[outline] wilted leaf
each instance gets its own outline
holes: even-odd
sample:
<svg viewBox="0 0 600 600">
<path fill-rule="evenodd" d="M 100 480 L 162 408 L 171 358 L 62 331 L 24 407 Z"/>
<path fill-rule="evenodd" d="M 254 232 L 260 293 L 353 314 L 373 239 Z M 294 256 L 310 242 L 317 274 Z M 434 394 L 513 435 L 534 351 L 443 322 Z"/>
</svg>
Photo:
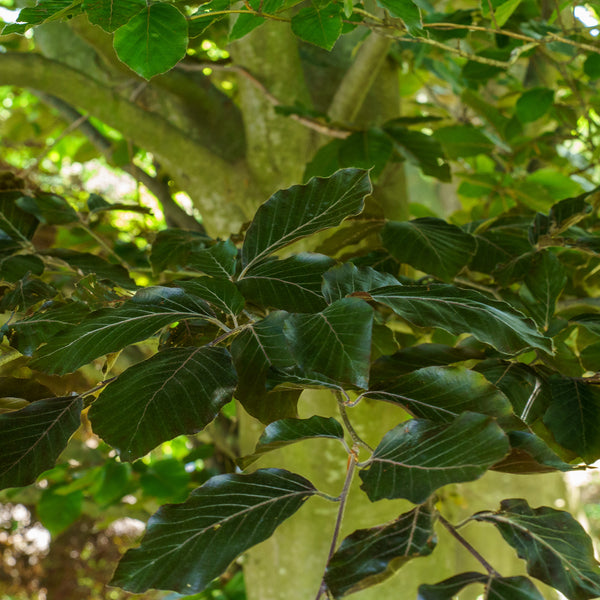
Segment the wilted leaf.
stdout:
<svg viewBox="0 0 600 600">
<path fill-rule="evenodd" d="M 447 484 L 478 479 L 490 466 L 504 457 L 509 449 L 508 440 L 503 432 L 492 418 L 479 414 L 466 412 L 448 424 L 441 425 L 427 420 L 413 419 L 399 425 L 384 436 L 370 460 L 368 467 L 359 472 L 363 483 L 361 487 L 372 501 L 388 498 L 405 498 L 414 503 L 423 503 L 437 489 Z"/>
<path fill-rule="evenodd" d="M 237 381 L 237 377 L 228 351 L 222 348 L 176 348 L 165 350 L 123 372 L 117 379 L 106 387 L 90 409 L 90 418 L 95 432 L 107 442 L 119 450 L 122 460 L 133 460 L 142 456 L 161 443 L 182 434 L 191 434 L 200 431 L 214 419 L 222 407 L 231 400 Z"/>
<path fill-rule="evenodd" d="M 239 554 L 269 537 L 280 524 L 297 511 L 316 490 L 309 481 L 298 475 L 279 469 L 263 469 L 249 475 L 221 475 L 213 478 L 192 493 L 184 504 L 162 506 L 149 521 L 146 534 L 139 548 L 129 550 L 121 560 L 111 583 L 128 591 L 140 593 L 152 588 L 175 590 L 185 594 L 200 592 L 215 578 L 220 575 Z"/>
</svg>

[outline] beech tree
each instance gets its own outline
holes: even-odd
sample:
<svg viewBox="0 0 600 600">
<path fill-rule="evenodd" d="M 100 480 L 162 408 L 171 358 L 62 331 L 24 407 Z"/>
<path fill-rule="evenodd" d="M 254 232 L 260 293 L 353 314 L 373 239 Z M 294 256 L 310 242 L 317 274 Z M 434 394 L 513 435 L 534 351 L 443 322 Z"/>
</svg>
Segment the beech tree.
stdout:
<svg viewBox="0 0 600 600">
<path fill-rule="evenodd" d="M 139 500 L 153 489 L 155 506 L 140 544 L 124 552 L 110 584 L 127 591 L 168 590 L 204 598 L 242 568 L 249 598 L 383 598 L 375 587 L 401 569 L 387 589 L 396 598 L 411 564 L 436 559 L 450 543 L 462 547 L 478 567 L 430 573 L 417 590 L 421 600 L 444 600 L 462 593 L 507 600 L 541 599 L 555 589 L 571 600 L 600 597 L 600 573 L 589 535 L 567 511 L 536 505 L 522 492 L 457 518 L 456 485 L 475 481 L 490 472 L 507 473 L 542 489 L 552 474 L 583 468 L 600 458 L 600 308 L 600 239 L 597 190 L 599 53 L 596 2 L 379 0 L 375 3 L 211 0 L 207 3 L 131 0 L 40 0 L 33 6 L 2 0 L 17 17 L 1 31 L 0 66 L 3 104 L 0 122 L 4 169 L 0 183 L 0 273 L 4 316 L 0 392 L 0 481 L 4 500 L 30 498 L 51 530 L 59 533 L 80 514 L 84 501 L 122 515 L 124 495 Z M 97 195 L 66 176 L 68 166 L 95 156 L 130 175 L 156 198 L 166 223 L 157 231 L 144 204 L 113 194 Z M 503 571 L 464 531 L 497 530 L 505 545 L 523 560 L 528 575 Z M 259 557 L 251 548 L 278 535 L 277 550 Z M 91 439 L 106 452 L 86 458 Z M 293 524 L 301 523 L 308 536 L 295 538 Z M 220 455 L 209 470 L 197 462 Z M 175 459 L 159 454 L 166 443 Z"/>
</svg>

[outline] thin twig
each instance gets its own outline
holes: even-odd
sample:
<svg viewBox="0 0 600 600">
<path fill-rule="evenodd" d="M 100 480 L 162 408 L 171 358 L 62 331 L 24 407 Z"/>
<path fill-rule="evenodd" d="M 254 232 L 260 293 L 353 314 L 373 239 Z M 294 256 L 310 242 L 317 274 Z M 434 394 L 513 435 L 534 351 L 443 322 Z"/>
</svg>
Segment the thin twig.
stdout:
<svg viewBox="0 0 600 600">
<path fill-rule="evenodd" d="M 438 518 L 440 522 L 459 543 L 483 566 L 490 575 L 497 576 L 501 576 L 481 555 L 456 529 L 452 524 L 445 519 L 442 515 L 438 513 Z"/>
<path fill-rule="evenodd" d="M 361 446 L 373 453 L 373 450 L 367 443 L 363 441 L 354 428 L 349 419 L 346 409 L 346 405 L 343 399 L 341 392 L 336 390 L 334 393 L 338 402 L 338 406 L 341 418 L 353 442 L 353 444 Z"/>
</svg>

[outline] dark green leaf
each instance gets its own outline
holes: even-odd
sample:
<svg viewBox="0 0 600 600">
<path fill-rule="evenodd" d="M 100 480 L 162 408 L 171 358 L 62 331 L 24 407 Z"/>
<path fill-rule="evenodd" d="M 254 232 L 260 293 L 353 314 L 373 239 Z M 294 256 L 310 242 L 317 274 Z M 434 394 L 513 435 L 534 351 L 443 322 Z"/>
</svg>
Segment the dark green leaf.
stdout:
<svg viewBox="0 0 600 600">
<path fill-rule="evenodd" d="M 487 343 L 505 353 L 514 354 L 527 348 L 537 348 L 547 352 L 551 351 L 551 341 L 540 334 L 535 328 L 533 324 L 505 303 L 493 300 L 478 292 L 462 289 L 449 285 L 433 284 L 429 286 L 389 286 L 373 290 L 367 294 L 372 299 L 390 307 L 400 316 L 418 327 L 438 327 L 456 335 L 469 332 L 482 342 Z"/>
<path fill-rule="evenodd" d="M 328 3 L 321 5 L 313 5 L 305 7 L 292 17 L 291 24 L 291 28 L 295 35 L 301 39 L 326 49 L 331 50 L 342 32 L 342 7 L 336 3 Z"/>
<path fill-rule="evenodd" d="M 17 206 L 23 210 L 35 216 L 41 223 L 55 225 L 72 223 L 77 221 L 78 217 L 76 211 L 62 197 L 52 194 L 39 194 L 34 198 L 24 196 L 15 201 Z"/>
<path fill-rule="evenodd" d="M 544 600 L 543 597 L 532 582 L 524 576 L 517 576 L 513 577 L 498 577 L 491 579 L 486 587 L 488 600 Z"/>
<path fill-rule="evenodd" d="M 438 140 L 442 145 L 446 156 L 453 159 L 468 157 L 480 154 L 488 154 L 492 152 L 494 148 L 493 142 L 480 130 L 468 125 L 455 125 L 438 129 L 434 133 L 434 138 Z"/>
<path fill-rule="evenodd" d="M 216 278 L 230 278 L 234 274 L 238 250 L 234 243 L 229 239 L 224 241 L 218 241 L 213 245 L 205 249 L 200 249 L 191 253 L 187 262 L 184 266 L 190 269 L 199 271 Z"/>
<path fill-rule="evenodd" d="M 530 238 L 533 243 L 537 243 L 540 236 L 557 236 L 576 224 L 590 214 L 593 210 L 591 205 L 587 201 L 595 191 L 584 193 L 578 196 L 562 200 L 552 206 L 548 216 L 537 214 L 530 228 Z"/>
<path fill-rule="evenodd" d="M 551 403 L 544 417 L 544 422 L 551 432 L 558 443 L 581 456 L 587 463 L 591 463 L 600 458 L 600 390 L 597 386 L 588 384 L 584 380 L 558 376 L 552 376 L 549 381 L 552 397 Z"/>
<path fill-rule="evenodd" d="M 511 448 L 510 454 L 491 468 L 495 470 L 509 473 L 528 474 L 557 471 L 569 471 L 575 468 L 564 461 L 550 449 L 544 441 L 532 433 L 525 431 L 510 431 L 508 435 Z"/>
<path fill-rule="evenodd" d="M 525 91 L 517 101 L 515 108 L 515 112 L 518 119 L 523 123 L 532 122 L 542 117 L 549 110 L 553 103 L 554 99 L 554 91 L 547 88 L 534 88 Z"/>
<path fill-rule="evenodd" d="M 255 323 L 237 335 L 230 346 L 234 363 L 239 379 L 235 395 L 247 412 L 265 424 L 282 418 L 297 416 L 296 405 L 299 394 L 297 390 L 267 393 L 267 375 L 271 366 L 281 369 L 294 368 L 295 361 L 290 352 L 283 331 L 283 325 L 289 314 L 282 311 L 271 312 L 265 319 Z"/>
<path fill-rule="evenodd" d="M 22 312 L 41 301 L 51 299 L 57 295 L 57 290 L 39 278 L 26 275 L 23 279 L 13 284 L 9 290 L 5 291 L 0 302 L 0 311 L 13 310 L 19 310 Z"/>
<path fill-rule="evenodd" d="M 23 193 L 15 192 L 0 191 L 0 232 L 4 233 L 17 241 L 26 241 L 32 238 L 39 222 L 37 218 L 32 214 L 24 211 L 17 205 L 17 200 L 23 197 Z"/>
<path fill-rule="evenodd" d="M 214 419 L 222 407 L 231 400 L 237 381 L 230 355 L 224 348 L 176 348 L 165 350 L 128 369 L 105 388 L 90 410 L 90 417 L 95 432 L 117 449 L 124 460 L 133 460 L 142 456 L 161 443 L 182 434 L 190 434 L 198 432 Z"/>
<path fill-rule="evenodd" d="M 103 355 L 120 350 L 126 346 L 147 338 L 166 325 L 184 319 L 205 317 L 211 314 L 210 307 L 202 300 L 186 294 L 181 288 L 157 287 L 141 289 L 133 299 L 116 309 L 102 309 L 93 313 L 78 325 L 64 330 L 56 335 L 44 346 L 35 353 L 31 366 L 50 373 L 64 374 L 72 371 Z"/>
<path fill-rule="evenodd" d="M 453 367 L 427 367 L 381 382 L 372 382 L 368 397 L 399 404 L 415 417 L 426 419 L 440 423 L 449 423 L 457 416 L 466 411 L 478 412 L 501 419 L 512 415 L 512 408 L 508 399 L 495 387 L 488 382 L 483 375 L 459 366 Z"/>
<path fill-rule="evenodd" d="M 242 251 L 242 260 L 245 267 L 242 276 L 253 266 L 263 261 L 271 254 L 283 247 L 301 238 L 321 230 L 338 225 L 347 217 L 358 214 L 362 211 L 365 197 L 371 192 L 371 185 L 366 171 L 358 169 L 343 169 L 328 178 L 314 178 L 305 185 L 298 185 L 277 192 L 259 208 L 247 232 Z"/>
<path fill-rule="evenodd" d="M 0 377 L 0 398 L 7 398 L 26 399 L 27 403 L 52 397 L 52 392 L 45 386 L 31 379 L 12 377 Z M 18 408 L 26 406 L 24 405 Z"/>
<path fill-rule="evenodd" d="M 246 299 L 261 306 L 272 307 L 293 312 L 317 312 L 327 306 L 321 290 L 323 275 L 335 262 L 328 257 L 320 254 L 306 253 L 301 253 L 282 260 L 272 260 L 261 262 L 246 272 L 245 276 L 238 281 L 238 287 Z"/>
<path fill-rule="evenodd" d="M 338 151 L 339 165 L 342 167 L 355 167 L 367 169 L 371 169 L 371 177 L 376 181 L 391 157 L 393 148 L 391 140 L 381 129 L 372 128 L 364 131 L 354 133 L 340 143 Z"/>
<path fill-rule="evenodd" d="M 206 301 L 214 307 L 226 313 L 233 315 L 237 315 L 243 310 L 245 303 L 244 299 L 233 282 L 225 279 L 215 279 L 207 277 L 202 277 L 187 281 L 175 281 L 171 284 L 182 289 L 187 293 Z"/>
<path fill-rule="evenodd" d="M 368 529 L 357 530 L 343 540 L 338 549 L 328 562 L 325 575 L 325 581 L 330 592 L 337 598 L 356 592 L 386 580 L 411 559 L 431 554 L 436 545 L 436 537 L 433 527 L 435 516 L 427 506 L 423 505 L 401 515 L 394 521 L 388 524 Z"/>
<path fill-rule="evenodd" d="M 333 418 L 327 418 L 316 415 L 307 419 L 286 418 L 270 423 L 265 429 L 258 442 L 253 454 L 240 459 L 239 464 L 244 469 L 266 453 L 306 439 L 321 438 L 344 439 L 344 430 L 338 421 Z"/>
<path fill-rule="evenodd" d="M 119 59 L 144 78 L 149 79 L 158 74 L 166 72 L 176 65 L 185 55 L 188 42 L 188 27 L 186 18 L 175 6 L 161 2 L 147 5 L 125 24 L 116 30 L 114 37 L 114 47 Z"/>
<path fill-rule="evenodd" d="M 399 285 L 398 280 L 393 276 L 387 273 L 382 273 L 369 267 L 357 267 L 351 263 L 347 263 L 338 267 L 332 268 L 323 275 L 322 293 L 329 304 L 355 292 L 360 291 L 368 291 L 372 289 L 388 285 Z"/>
<path fill-rule="evenodd" d="M 163 506 L 149 521 L 147 531 L 140 547 L 127 552 L 121 560 L 111 583 L 129 591 L 141 593 L 150 588 L 172 589 L 186 594 L 202 591 L 214 578 L 220 575 L 239 554 L 269 537 L 280 524 L 297 511 L 316 490 L 308 480 L 287 471 L 276 469 L 263 469 L 249 475 L 222 475 L 214 477 L 201 487 L 195 490 L 184 504 Z"/>
<path fill-rule="evenodd" d="M 482 476 L 490 466 L 502 459 L 509 451 L 508 439 L 493 418 L 467 411 L 450 423 L 441 425 L 427 420 L 413 419 L 399 425 L 384 436 L 371 458 L 368 467 L 359 472 L 363 483 L 361 487 L 372 501 L 388 498 L 405 498 L 414 503 L 423 503 L 437 489 L 447 484 L 475 480 Z"/>
<path fill-rule="evenodd" d="M 54 398 L 33 402 L 21 410 L 0 415 L 0 488 L 24 486 L 34 482 L 38 475 L 53 466 L 59 455 L 66 446 L 70 437 L 80 425 L 80 415 L 84 402 L 78 397 Z"/>
<path fill-rule="evenodd" d="M 382 232 L 383 245 L 399 262 L 408 264 L 426 273 L 435 275 L 446 281 L 450 280 L 465 266 L 470 262 L 471 255 L 475 252 L 475 241 L 473 237 L 456 226 L 448 223 L 441 219 L 427 217 L 409 221 L 387 223 Z"/>
<path fill-rule="evenodd" d="M 12 33 L 18 33 L 23 34 L 30 26 L 42 23 L 49 19 L 73 6 L 73 10 L 65 13 L 65 16 L 70 15 L 77 12 L 78 3 L 71 0 L 38 0 L 36 6 L 22 9 L 17 18 L 18 23 L 6 25 L 2 32 L 3 36 Z M 24 22 L 27 25 L 19 25 Z"/>
<path fill-rule="evenodd" d="M 210 247 L 215 242 L 211 238 L 200 232 L 177 229 L 167 229 L 157 233 L 151 250 L 150 259 L 154 274 L 156 275 L 169 268 L 182 268 L 188 266 L 190 261 L 197 253 Z"/>
<path fill-rule="evenodd" d="M 126 23 L 146 6 L 145 0 L 83 0 L 83 7 L 91 23 L 98 25 L 106 31 L 111 33 Z"/>
<path fill-rule="evenodd" d="M 347 383 L 364 389 L 368 388 L 369 367 L 373 313 L 373 309 L 361 300 L 354 298 L 344 298 L 333 303 L 320 313 L 312 315 L 296 314 L 289 316 L 284 325 L 284 331 L 293 355 L 298 363 L 307 375 L 320 374 L 337 382 Z"/>
<path fill-rule="evenodd" d="M 582 527 L 569 513 L 546 507 L 532 508 L 522 499 L 502 500 L 499 512 L 479 512 L 471 518 L 494 524 L 508 543 L 516 550 L 519 556 L 527 561 L 527 572 L 547 584 L 559 590 L 570 600 L 586 600 L 600 596 L 600 568 L 595 560 L 592 541 Z"/>
<path fill-rule="evenodd" d="M 168 458 L 152 462 L 149 467 L 140 477 L 140 484 L 145 494 L 156 497 L 162 501 L 181 502 L 187 498 L 189 492 L 188 485 L 190 481 L 190 475 L 186 470 L 184 464 L 175 458 Z"/>
<path fill-rule="evenodd" d="M 422 27 L 421 17 L 419 9 L 416 3 L 411 0 L 377 0 L 378 5 L 388 10 L 392 16 L 402 19 L 411 34 L 416 35 L 422 33 L 421 27 Z"/>
<path fill-rule="evenodd" d="M 600 56 L 595 53 L 590 53 L 587 57 L 584 63 L 583 68 L 585 73 L 591 80 L 595 80 L 600 78 Z"/>
<path fill-rule="evenodd" d="M 227 16 L 221 12 L 227 10 L 231 4 L 230 0 L 212 0 L 201 5 L 198 9 L 191 17 L 189 21 L 188 34 L 191 39 L 202 35 L 207 28 L 214 23 L 223 19 Z M 212 15 L 213 11 L 221 14 Z"/>
<path fill-rule="evenodd" d="M 19 255 L 11 256 L 0 261 L 0 279 L 9 282 L 16 282 L 28 274 L 40 276 L 44 270 L 44 262 L 37 256 L 32 254 L 30 255 Z"/>
<path fill-rule="evenodd" d="M 583 326 L 587 330 L 595 335 L 600 336 L 600 314 L 590 313 L 584 313 L 575 316 L 569 319 L 569 322 L 572 323 Z"/>
<path fill-rule="evenodd" d="M 419 586 L 418 593 L 418 600 L 452 600 L 465 586 L 475 583 L 484 583 L 489 580 L 489 575 L 473 572 L 466 572 L 454 576 L 435 584 L 423 584 Z"/>
<path fill-rule="evenodd" d="M 83 501 L 83 494 L 80 490 L 67 494 L 61 494 L 55 493 L 61 488 L 52 488 L 44 490 L 36 507 L 37 514 L 40 521 L 45 528 L 49 530 L 52 535 L 56 536 L 65 530 L 73 523 L 77 520 L 81 513 Z"/>
</svg>

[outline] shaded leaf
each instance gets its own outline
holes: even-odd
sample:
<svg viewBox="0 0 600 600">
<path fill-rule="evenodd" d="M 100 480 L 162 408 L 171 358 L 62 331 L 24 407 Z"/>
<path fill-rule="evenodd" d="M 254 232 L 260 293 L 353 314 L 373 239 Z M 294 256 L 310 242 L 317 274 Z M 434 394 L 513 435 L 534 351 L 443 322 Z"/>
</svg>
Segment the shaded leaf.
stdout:
<svg viewBox="0 0 600 600">
<path fill-rule="evenodd" d="M 154 275 L 159 274 L 168 268 L 183 268 L 187 266 L 193 256 L 197 253 L 210 247 L 215 242 L 211 238 L 204 234 L 199 232 L 179 229 L 166 229 L 157 233 L 152 246 L 150 257 L 150 261 Z"/>
<path fill-rule="evenodd" d="M 56 492 L 61 488 L 52 488 L 43 490 L 41 497 L 37 503 L 36 508 L 37 515 L 41 523 L 53 536 L 57 536 L 64 531 L 79 518 L 82 510 L 83 500 L 83 493 L 79 490 L 66 494 L 60 494 Z"/>
<path fill-rule="evenodd" d="M 435 584 L 423 584 L 418 587 L 418 600 L 452 600 L 465 586 L 475 583 L 484 583 L 489 579 L 489 575 L 485 575 L 477 572 L 466 572 L 454 576 Z"/>
<path fill-rule="evenodd" d="M 344 167 L 356 167 L 366 169 L 372 169 L 370 173 L 371 178 L 376 180 L 382 172 L 391 157 L 393 148 L 391 140 L 381 129 L 375 128 L 371 128 L 365 131 L 356 132 L 340 142 L 338 152 L 339 166 Z"/>
<path fill-rule="evenodd" d="M 37 256 L 33 254 L 29 255 L 19 255 L 11 256 L 0 261 L 0 280 L 14 283 L 29 274 L 38 276 L 42 274 L 44 270 L 44 262 Z"/>
<path fill-rule="evenodd" d="M 293 312 L 317 312 L 325 308 L 326 303 L 321 290 L 323 275 L 334 263 L 332 259 L 320 254 L 308 253 L 301 253 L 282 260 L 270 260 L 259 263 L 247 271 L 244 277 L 238 281 L 238 287 L 246 299 L 261 306 L 272 307 Z"/>
<path fill-rule="evenodd" d="M 111 33 L 126 23 L 142 9 L 147 5 L 143 0 L 83 0 L 83 7 L 91 23 L 98 25 L 106 31 Z"/>
<path fill-rule="evenodd" d="M 456 335 L 468 332 L 481 341 L 489 344 L 504 353 L 515 354 L 527 348 L 537 348 L 546 352 L 551 352 L 551 340 L 541 335 L 532 323 L 506 303 L 493 300 L 478 292 L 458 288 L 450 285 L 433 284 L 429 286 L 389 286 L 376 289 L 368 293 L 369 298 L 388 306 L 397 314 L 416 326 L 423 327 L 438 327 Z"/>
<path fill-rule="evenodd" d="M 58 292 L 56 289 L 39 278 L 26 275 L 24 278 L 16 282 L 6 291 L 2 290 L 4 293 L 0 302 L 0 310 L 4 311 L 9 310 L 19 310 L 22 312 L 41 301 L 50 299 L 56 296 Z"/>
<path fill-rule="evenodd" d="M 245 305 L 244 299 L 233 282 L 225 279 L 217 279 L 206 277 L 201 277 L 187 281 L 175 281 L 171 284 L 182 289 L 187 293 L 206 301 L 214 307 L 226 313 L 233 315 L 239 314 L 243 309 Z"/>
<path fill-rule="evenodd" d="M 228 351 L 222 348 L 176 348 L 165 350 L 123 372 L 116 380 L 108 385 L 91 407 L 89 415 L 95 432 L 111 445 L 119 450 L 122 459 L 130 461 L 142 456 L 161 443 L 182 434 L 191 434 L 200 431 L 214 419 L 222 407 L 231 400 L 237 381 L 237 377 Z"/>
<path fill-rule="evenodd" d="M 140 547 L 128 551 L 119 563 L 111 584 L 133 592 L 143 592 L 151 587 L 173 590 L 188 594 L 202 591 L 215 577 L 219 576 L 240 553 L 270 537 L 276 528 L 299 509 L 306 499 L 313 495 L 316 490 L 309 481 L 298 475 L 279 469 L 263 469 L 249 475 L 221 475 L 213 478 L 192 493 L 184 504 L 163 506 L 151 518 Z"/>
<path fill-rule="evenodd" d="M 39 222 L 34 215 L 23 210 L 17 205 L 17 200 L 23 197 L 23 193 L 15 192 L 0 191 L 0 232 L 4 233 L 8 236 L 16 240 L 24 241 L 32 238 Z"/>
<path fill-rule="evenodd" d="M 72 435 L 80 425 L 80 415 L 83 405 L 81 398 L 75 396 L 38 400 L 20 410 L 0 415 L 0 488 L 25 486 L 35 481 L 38 475 L 52 467 Z"/>
<path fill-rule="evenodd" d="M 455 125 L 437 129 L 432 136 L 441 143 L 445 153 L 449 158 L 454 159 L 473 156 L 480 154 L 489 154 L 494 148 L 493 142 L 480 130 L 468 125 Z"/>
<path fill-rule="evenodd" d="M 592 541 L 582 527 L 569 513 L 548 507 L 531 508 L 524 499 L 509 499 L 501 502 L 500 510 L 496 512 L 484 512 L 473 515 L 472 519 L 493 523 L 508 543 L 516 550 L 519 557 L 526 560 L 528 573 L 560 591 L 570 600 L 586 600 L 600 595 L 600 568 L 594 557 Z"/>
<path fill-rule="evenodd" d="M 433 526 L 436 517 L 429 507 L 422 505 L 400 516 L 391 523 L 368 529 L 357 530 L 343 540 L 338 549 L 328 562 L 325 574 L 325 581 L 330 592 L 336 598 L 356 592 L 386 580 L 411 559 L 429 555 L 435 547 L 437 541 Z"/>
<path fill-rule="evenodd" d="M 405 498 L 414 503 L 423 503 L 437 489 L 447 484 L 478 479 L 492 465 L 503 458 L 509 450 L 508 439 L 492 418 L 480 414 L 465 412 L 450 423 L 441 425 L 427 420 L 413 419 L 399 425 L 384 436 L 371 458 L 368 467 L 359 472 L 362 482 L 361 487 L 372 501 L 388 498 Z"/>
<path fill-rule="evenodd" d="M 239 460 L 240 467 L 244 469 L 266 453 L 306 439 L 321 438 L 344 440 L 344 431 L 340 423 L 335 418 L 327 418 L 316 415 L 306 419 L 286 418 L 271 423 L 266 427 L 257 444 L 254 453 Z"/>
<path fill-rule="evenodd" d="M 541 87 L 529 89 L 522 94 L 516 103 L 515 109 L 515 113 L 518 119 L 523 123 L 533 122 L 541 117 L 548 112 L 552 105 L 554 100 L 554 90 Z"/>
<path fill-rule="evenodd" d="M 327 271 L 323 276 L 322 291 L 324 296 L 328 303 L 331 303 L 358 291 L 368 291 L 372 289 L 388 285 L 400 285 L 397 279 L 389 273 L 382 273 L 370 267 L 357 267 L 351 263 L 346 263 L 338 267 L 335 267 Z"/>
<path fill-rule="evenodd" d="M 471 255 L 475 252 L 475 241 L 473 237 L 459 228 L 441 219 L 426 217 L 410 221 L 400 222 L 388 222 L 381 233 L 384 246 L 399 262 L 408 264 L 426 273 L 432 274 L 447 281 L 452 279 L 465 266 L 469 263 Z"/>
<path fill-rule="evenodd" d="M 140 477 L 140 484 L 145 494 L 158 498 L 162 501 L 181 502 L 185 500 L 189 493 L 188 485 L 190 481 L 190 475 L 186 470 L 185 465 L 179 460 L 175 458 L 168 458 L 153 461 Z"/>
<path fill-rule="evenodd" d="M 366 171 L 358 169 L 343 169 L 328 178 L 314 178 L 304 185 L 298 185 L 277 192 L 259 208 L 247 232 L 242 250 L 242 260 L 245 267 L 242 276 L 253 266 L 264 260 L 279 249 L 301 238 L 321 230 L 338 225 L 347 217 L 358 214 L 362 211 L 365 197 L 371 192 L 371 185 Z"/>
<path fill-rule="evenodd" d="M 588 383 L 583 380 L 555 375 L 549 379 L 550 388 L 552 399 L 549 407 L 544 416 L 544 422 L 551 432 L 558 443 L 581 456 L 587 463 L 591 463 L 600 458 L 600 389 Z"/>
<path fill-rule="evenodd" d="M 23 210 L 35 216 L 41 223 L 55 225 L 72 223 L 78 220 L 77 212 L 73 209 L 67 201 L 61 197 L 53 194 L 38 194 L 35 198 L 23 196 L 15 201 L 17 206 Z"/>
<path fill-rule="evenodd" d="M 63 374 L 71 372 L 97 358 L 106 354 L 118 351 L 126 346 L 147 338 L 163 327 L 179 320 L 209 316 L 211 312 L 207 304 L 202 300 L 186 294 L 182 289 L 157 286 L 140 290 L 132 299 L 117 309 L 102 309 L 93 313 L 76 326 L 68 328 L 51 338 L 49 342 L 35 353 L 31 366 L 49 373 Z"/>
<path fill-rule="evenodd" d="M 114 35 L 114 48 L 120 60 L 145 79 L 149 79 L 158 74 L 166 72 L 177 64 L 185 55 L 188 42 L 188 31 L 187 20 L 175 6 L 165 3 L 148 4 L 125 24 L 118 28 Z"/>
<path fill-rule="evenodd" d="M 392 16 L 402 19 L 410 32 L 414 35 L 421 33 L 421 27 L 422 25 L 420 12 L 416 3 L 411 0 L 377 0 L 378 5 L 388 10 Z"/>
<path fill-rule="evenodd" d="M 290 315 L 284 325 L 284 332 L 295 359 L 308 376 L 312 373 L 321 374 L 337 382 L 347 383 L 364 389 L 368 387 L 369 368 L 373 315 L 373 310 L 364 302 L 356 298 L 344 298 L 333 303 L 319 313 L 310 315 L 298 314 Z"/>
<path fill-rule="evenodd" d="M 189 256 L 189 260 L 185 266 L 190 269 L 199 271 L 216 278 L 231 278 L 235 271 L 236 261 L 238 253 L 238 249 L 232 241 L 229 239 L 224 241 L 219 241 L 205 249 L 200 249 L 194 252 Z"/>
<path fill-rule="evenodd" d="M 0 377 L 0 398 L 6 399 L 7 398 L 25 399 L 27 403 L 49 398 L 53 395 L 49 388 L 31 379 L 12 377 Z"/>
<path fill-rule="evenodd" d="M 431 367 L 423 368 L 382 382 L 372 382 L 368 397 L 399 404 L 415 417 L 426 419 L 440 423 L 448 423 L 465 411 L 477 412 L 500 419 L 512 415 L 512 406 L 502 392 L 488 382 L 484 376 L 461 366 L 449 367 Z"/>
<path fill-rule="evenodd" d="M 334 3 L 320 5 L 312 5 L 304 8 L 291 18 L 291 28 L 295 35 L 301 39 L 326 49 L 331 50 L 342 32 L 342 7 Z"/>
</svg>

